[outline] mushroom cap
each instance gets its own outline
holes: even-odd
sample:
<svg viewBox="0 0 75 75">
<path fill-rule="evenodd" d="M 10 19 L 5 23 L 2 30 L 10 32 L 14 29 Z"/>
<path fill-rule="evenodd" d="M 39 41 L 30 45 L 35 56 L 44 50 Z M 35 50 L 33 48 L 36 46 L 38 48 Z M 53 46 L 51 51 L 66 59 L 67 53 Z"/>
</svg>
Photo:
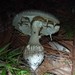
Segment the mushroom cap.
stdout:
<svg viewBox="0 0 75 75">
<path fill-rule="evenodd" d="M 13 20 L 12 25 L 15 26 L 16 29 L 27 35 L 31 35 L 31 26 L 34 21 L 37 20 L 45 22 L 45 24 L 48 22 L 52 22 L 55 26 L 55 24 L 59 24 L 60 23 L 58 19 L 54 16 L 49 13 L 47 13 L 40 11 L 30 10 L 32 11 L 28 11 L 22 12 L 16 15 Z M 37 17 L 37 18 L 36 19 L 36 17 Z M 39 18 L 38 19 L 38 17 L 39 17 Z M 42 27 L 43 27 L 43 26 L 42 25 Z"/>
<path fill-rule="evenodd" d="M 16 15 L 13 21 L 13 25 L 17 25 L 17 21 L 18 23 L 22 17 L 29 17 L 30 19 L 31 22 L 32 20 L 35 16 L 40 16 L 44 17 L 44 18 L 49 20 L 56 24 L 59 24 L 60 22 L 56 17 L 49 13 L 47 13 L 40 11 L 35 10 L 31 10 L 29 11 L 25 11 L 20 13 Z"/>
</svg>

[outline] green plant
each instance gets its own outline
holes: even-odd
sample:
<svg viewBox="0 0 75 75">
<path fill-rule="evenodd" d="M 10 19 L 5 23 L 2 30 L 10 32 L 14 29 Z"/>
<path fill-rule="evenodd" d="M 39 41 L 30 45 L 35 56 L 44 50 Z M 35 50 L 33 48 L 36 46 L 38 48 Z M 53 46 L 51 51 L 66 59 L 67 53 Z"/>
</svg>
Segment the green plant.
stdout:
<svg viewBox="0 0 75 75">
<path fill-rule="evenodd" d="M 19 48 L 12 50 L 14 49 L 9 49 L 9 45 L 11 44 L 8 44 L 4 46 L 5 47 L 0 48 L 0 59 L 1 61 L 5 61 L 7 63 L 11 63 L 16 64 L 14 63 L 18 64 L 17 61 L 18 63 L 18 59 L 17 59 L 19 55 L 21 55 L 22 52 L 19 50 Z"/>
<path fill-rule="evenodd" d="M 0 72 L 1 70 L 0 75 L 6 75 L 7 72 L 8 74 L 9 75 L 31 75 L 29 70 L 23 69 L 18 66 L 21 66 L 20 62 L 21 64 L 21 61 L 17 58 L 19 58 L 22 53 L 22 52 L 19 48 L 15 49 L 14 50 L 9 48 L 10 44 L 10 43 L 0 48 Z"/>
<path fill-rule="evenodd" d="M 1 64 L 0 67 L 4 67 L 2 69 L 1 75 L 6 75 L 6 72 L 11 73 L 7 75 L 31 75 L 30 72 L 30 71 L 18 68 L 16 68 L 9 64 Z"/>
</svg>

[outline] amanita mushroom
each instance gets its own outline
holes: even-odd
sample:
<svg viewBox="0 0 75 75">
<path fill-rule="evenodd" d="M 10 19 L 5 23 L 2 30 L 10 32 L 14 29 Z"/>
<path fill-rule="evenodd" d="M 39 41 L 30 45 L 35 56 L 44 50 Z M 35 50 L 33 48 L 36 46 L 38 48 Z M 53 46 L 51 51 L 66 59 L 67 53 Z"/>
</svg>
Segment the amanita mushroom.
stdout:
<svg viewBox="0 0 75 75">
<path fill-rule="evenodd" d="M 31 68 L 31 70 L 32 68 L 34 72 L 42 62 L 44 59 L 44 49 L 42 45 L 40 44 L 39 40 L 41 37 L 42 36 L 46 35 L 50 35 L 50 36 L 55 33 L 59 31 L 60 26 L 56 26 L 56 24 L 59 24 L 59 20 L 55 18 L 55 17 L 50 14 L 45 13 L 40 11 L 25 11 L 27 12 L 23 12 L 17 15 L 16 16 L 13 21 L 13 25 L 14 25 L 16 29 L 20 31 L 26 35 L 30 35 L 30 39 L 27 46 L 26 47 L 24 51 L 24 55 L 23 53 L 24 58 L 28 63 Z"/>
</svg>

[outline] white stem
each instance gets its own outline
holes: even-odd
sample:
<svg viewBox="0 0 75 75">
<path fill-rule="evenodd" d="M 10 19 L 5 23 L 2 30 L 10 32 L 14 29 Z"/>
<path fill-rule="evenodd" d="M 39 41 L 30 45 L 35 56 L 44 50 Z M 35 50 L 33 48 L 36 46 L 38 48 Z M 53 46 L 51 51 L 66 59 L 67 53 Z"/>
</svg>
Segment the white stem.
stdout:
<svg viewBox="0 0 75 75">
<path fill-rule="evenodd" d="M 29 44 L 40 45 L 39 39 L 40 39 L 39 33 L 40 29 L 41 28 L 35 25 L 33 25 L 32 28 L 32 32 L 29 42 Z"/>
<path fill-rule="evenodd" d="M 30 37 L 29 44 L 35 45 L 39 45 L 40 44 L 39 40 L 39 36 L 33 35 Z"/>
<path fill-rule="evenodd" d="M 52 42 L 52 35 L 50 33 L 50 38 Z"/>
</svg>

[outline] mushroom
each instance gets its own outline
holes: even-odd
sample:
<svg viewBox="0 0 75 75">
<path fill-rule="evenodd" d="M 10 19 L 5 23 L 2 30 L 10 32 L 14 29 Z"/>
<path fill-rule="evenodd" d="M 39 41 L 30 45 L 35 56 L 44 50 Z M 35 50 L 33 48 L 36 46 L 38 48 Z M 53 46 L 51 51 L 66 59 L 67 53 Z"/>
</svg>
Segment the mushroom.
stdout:
<svg viewBox="0 0 75 75">
<path fill-rule="evenodd" d="M 14 25 L 16 29 L 20 31 L 26 35 L 29 35 L 30 37 L 30 39 L 27 46 L 26 47 L 23 54 L 24 59 L 26 60 L 33 71 L 35 71 L 42 62 L 44 59 L 44 49 L 42 45 L 40 44 L 39 40 L 41 37 L 42 36 L 46 35 L 50 35 L 51 38 L 51 35 L 57 32 L 58 31 L 59 31 L 60 26 L 56 26 L 56 24 L 59 24 L 59 20 L 54 17 L 53 15 L 49 14 L 39 11 L 25 11 L 27 12 L 23 12 L 15 16 L 15 18 L 13 20 L 13 27 Z"/>
</svg>

